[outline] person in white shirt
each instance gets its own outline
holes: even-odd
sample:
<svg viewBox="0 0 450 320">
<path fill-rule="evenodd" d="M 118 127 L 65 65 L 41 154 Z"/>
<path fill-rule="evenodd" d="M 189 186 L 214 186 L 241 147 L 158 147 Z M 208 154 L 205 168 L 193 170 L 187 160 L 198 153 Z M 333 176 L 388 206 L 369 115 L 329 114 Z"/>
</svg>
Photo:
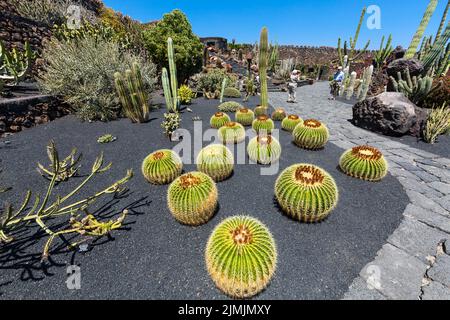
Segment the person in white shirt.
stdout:
<svg viewBox="0 0 450 320">
<path fill-rule="evenodd" d="M 297 70 L 293 70 L 292 74 L 291 72 L 290 80 L 288 84 L 288 98 L 287 102 L 290 103 L 296 103 L 296 91 L 298 84 L 296 83 L 300 80 L 299 75 L 299 71 Z"/>
</svg>

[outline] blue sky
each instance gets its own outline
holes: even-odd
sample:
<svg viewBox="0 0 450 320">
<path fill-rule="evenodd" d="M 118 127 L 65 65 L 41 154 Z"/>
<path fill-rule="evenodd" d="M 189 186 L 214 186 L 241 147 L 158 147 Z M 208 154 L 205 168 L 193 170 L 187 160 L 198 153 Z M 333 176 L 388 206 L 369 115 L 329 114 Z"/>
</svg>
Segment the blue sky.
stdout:
<svg viewBox="0 0 450 320">
<path fill-rule="evenodd" d="M 381 10 L 381 30 L 371 30 L 363 25 L 358 46 L 363 46 L 368 39 L 372 40 L 371 49 L 378 48 L 382 36 L 392 33 L 394 45 L 408 46 L 419 24 L 429 0 L 282 0 L 229 0 L 225 1 L 197 0 L 104 0 L 105 5 L 143 22 L 151 21 L 160 19 L 163 14 L 175 9 L 181 9 L 188 17 L 196 34 L 200 36 L 222 36 L 230 40 L 234 38 L 239 43 L 254 43 L 259 37 L 260 29 L 264 26 L 268 27 L 270 40 L 280 44 L 317 45 L 336 46 L 338 36 L 347 39 L 354 34 L 363 6 L 378 5 Z M 435 35 L 445 7 L 447 0 L 439 0 L 438 7 L 428 28 L 426 33 Z"/>
</svg>

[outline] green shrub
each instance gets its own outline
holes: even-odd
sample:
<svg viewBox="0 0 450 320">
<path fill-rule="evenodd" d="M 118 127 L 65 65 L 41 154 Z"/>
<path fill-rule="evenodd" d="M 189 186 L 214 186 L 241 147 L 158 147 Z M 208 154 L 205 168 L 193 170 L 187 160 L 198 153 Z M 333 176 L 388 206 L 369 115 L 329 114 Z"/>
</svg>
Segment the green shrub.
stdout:
<svg viewBox="0 0 450 320">
<path fill-rule="evenodd" d="M 225 102 L 219 105 L 218 110 L 222 112 L 237 112 L 237 110 L 245 108 L 239 103 L 234 101 L 227 101 L 229 102 Z"/>
<path fill-rule="evenodd" d="M 224 93 L 224 97 L 233 98 L 241 98 L 241 92 L 237 89 L 233 87 L 227 87 L 229 88 L 225 88 Z"/>
<path fill-rule="evenodd" d="M 178 91 L 178 95 L 180 100 L 180 103 L 184 105 L 189 105 L 195 97 L 195 93 L 187 86 L 186 85 L 182 85 L 179 89 Z"/>
<path fill-rule="evenodd" d="M 153 63 L 138 56 L 127 52 L 122 52 L 118 43 L 88 36 L 75 42 L 62 41 L 52 38 L 46 45 L 42 53 L 45 65 L 38 81 L 43 91 L 50 94 L 61 96 L 72 108 L 82 120 L 100 120 L 105 121 L 115 119 L 121 115 L 121 108 L 114 84 L 114 73 L 119 72 L 124 72 L 136 62 L 140 65 L 146 93 L 150 95 L 156 82 L 155 73 L 156 69 Z"/>
<path fill-rule="evenodd" d="M 173 39 L 178 80 L 182 83 L 192 75 L 200 71 L 202 67 L 203 45 L 198 37 L 193 33 L 191 25 L 184 13 L 179 10 L 175 10 L 170 13 L 164 15 L 162 19 L 154 26 L 152 26 L 143 32 L 144 42 L 152 61 L 156 63 L 160 69 L 164 67 L 168 68 L 167 44 L 167 40 L 170 36 Z"/>
</svg>

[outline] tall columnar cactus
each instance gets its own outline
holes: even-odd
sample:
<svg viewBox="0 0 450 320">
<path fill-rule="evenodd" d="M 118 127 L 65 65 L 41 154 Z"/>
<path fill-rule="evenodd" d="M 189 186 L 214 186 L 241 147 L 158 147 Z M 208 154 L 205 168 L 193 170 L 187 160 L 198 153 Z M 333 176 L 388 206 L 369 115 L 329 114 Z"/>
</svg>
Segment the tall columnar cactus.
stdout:
<svg viewBox="0 0 450 320">
<path fill-rule="evenodd" d="M 266 165 L 274 163 L 279 160 L 282 150 L 281 146 L 278 140 L 270 135 L 259 135 L 251 139 L 248 145 L 247 150 L 250 159 L 254 162 L 261 164 Z"/>
<path fill-rule="evenodd" d="M 296 164 L 284 170 L 278 178 L 275 185 L 275 196 L 280 206 L 284 212 L 292 218 L 300 221 L 309 223 L 323 221 L 336 206 L 338 202 L 338 188 L 332 176 L 324 170 L 313 165 L 307 164 Z"/>
<path fill-rule="evenodd" d="M 19 51 L 18 49 L 14 48 L 10 51 L 8 51 L 0 39 L 0 81 L 5 82 L 10 82 L 15 86 L 19 81 L 23 80 L 28 73 L 31 69 L 35 55 L 32 50 L 28 42 L 25 42 L 23 51 Z"/>
<path fill-rule="evenodd" d="M 240 143 L 244 141 L 246 137 L 246 132 L 244 127 L 240 124 L 236 122 L 229 122 L 224 126 L 219 129 L 218 134 L 219 139 L 222 143 L 227 144 L 236 144 Z"/>
<path fill-rule="evenodd" d="M 222 112 L 217 112 L 211 117 L 210 122 L 211 127 L 215 129 L 219 129 L 224 126 L 231 121 L 230 117 L 226 114 Z"/>
<path fill-rule="evenodd" d="M 234 164 L 234 157 L 231 151 L 224 145 L 215 144 L 206 147 L 201 150 L 197 158 L 197 170 L 206 174 L 210 176 L 214 181 L 218 182 L 223 181 L 230 177 L 233 172 Z"/>
<path fill-rule="evenodd" d="M 438 2 L 438 0 L 430 0 L 421 22 L 414 36 L 406 53 L 404 57 L 406 59 L 410 59 L 414 57 L 416 53 L 421 40 L 426 29 L 433 14 L 436 9 Z"/>
<path fill-rule="evenodd" d="M 380 151 L 374 147 L 366 146 L 359 146 L 345 152 L 340 159 L 340 167 L 344 173 L 350 176 L 364 180 L 371 181 L 380 181 L 387 175 L 388 167 L 386 160 Z"/>
<path fill-rule="evenodd" d="M 205 258 L 207 270 L 217 287 L 228 296 L 239 299 L 250 298 L 258 294 L 266 288 L 271 280 L 276 270 L 277 258 L 277 251 L 275 242 L 270 232 L 265 225 L 258 220 L 247 216 L 234 216 L 226 219 L 217 226 L 212 233 L 209 239 L 206 247 Z"/>
<path fill-rule="evenodd" d="M 114 74 L 116 90 L 120 99 L 123 108 L 127 117 L 132 120 L 132 122 L 142 123 L 148 121 L 150 112 L 149 105 L 148 96 L 144 88 L 143 80 L 138 63 L 133 63 L 132 68 L 125 71 L 125 80 L 121 73 L 117 72 Z"/>
<path fill-rule="evenodd" d="M 227 87 L 228 79 L 225 77 L 222 82 L 222 84 L 220 96 L 220 103 L 223 103 L 223 101 L 225 90 Z"/>
<path fill-rule="evenodd" d="M 209 221 L 215 213 L 218 203 L 218 191 L 215 183 L 212 178 L 205 174 L 200 172 L 190 172 L 179 177 L 169 186 L 167 198 L 169 210 L 177 221 L 185 225 L 198 226 L 203 224 Z"/>
<path fill-rule="evenodd" d="M 450 69 L 450 44 L 449 42 L 445 51 L 440 58 L 437 63 L 436 73 L 438 76 L 442 76 L 447 74 L 449 69 Z"/>
<path fill-rule="evenodd" d="M 409 69 L 406 69 L 404 75 L 406 79 L 402 79 L 402 76 L 400 72 L 398 72 L 398 81 L 392 77 L 389 77 L 394 87 L 396 92 L 401 92 L 413 102 L 413 103 L 418 104 L 425 99 L 429 95 L 433 88 L 433 78 L 429 76 L 422 77 L 422 76 L 416 77 L 418 76 L 411 77 L 410 74 Z"/>
<path fill-rule="evenodd" d="M 285 118 L 282 122 L 282 129 L 289 132 L 293 132 L 296 126 L 303 123 L 303 120 L 297 115 L 289 115 L 289 116 Z"/>
<path fill-rule="evenodd" d="M 376 61 L 376 66 L 378 69 L 383 67 L 387 59 L 392 53 L 394 49 L 393 50 L 392 43 L 392 34 L 390 34 L 386 46 L 384 46 L 385 36 L 382 37 L 382 40 L 380 45 L 380 49 L 375 53 L 374 57 L 375 63 Z"/>
<path fill-rule="evenodd" d="M 264 27 L 261 32 L 260 40 L 259 53 L 259 71 L 261 87 L 261 104 L 266 110 L 269 106 L 268 101 L 268 87 L 267 78 L 268 58 L 269 52 L 268 35 L 268 31 L 266 27 Z"/>
<path fill-rule="evenodd" d="M 346 94 L 346 100 L 350 100 L 353 96 L 355 89 L 356 80 L 357 74 L 356 72 L 352 72 L 350 78 L 349 83 L 346 89 L 345 96 Z"/>
<path fill-rule="evenodd" d="M 450 0 L 448 0 L 447 4 L 442 17 L 437 33 L 435 39 L 435 43 L 438 41 L 442 34 L 442 30 L 444 29 L 445 24 L 447 20 L 448 13 L 450 8 Z"/>
<path fill-rule="evenodd" d="M 350 79 L 350 66 L 348 65 L 343 69 L 344 75 L 341 87 L 340 86 L 339 95 L 341 97 L 343 97 L 348 87 Z"/>
<path fill-rule="evenodd" d="M 360 85 L 361 90 L 359 88 L 357 97 L 358 101 L 362 101 L 366 99 L 367 95 L 368 92 L 372 82 L 373 73 L 374 69 L 373 65 L 372 65 L 367 68 L 364 71 L 362 79 L 362 83 Z"/>
<path fill-rule="evenodd" d="M 254 112 L 251 110 L 247 108 L 242 108 L 238 110 L 235 115 L 235 121 L 239 123 L 244 126 L 251 126 L 255 118 Z"/>
<path fill-rule="evenodd" d="M 448 40 L 449 42 L 450 36 L 450 21 L 447 25 L 445 30 L 443 34 L 439 37 L 438 41 L 431 47 L 430 51 L 426 54 L 422 60 L 424 68 L 424 70 L 428 72 L 433 69 L 439 61 L 440 58 L 445 50 Z"/>
<path fill-rule="evenodd" d="M 162 82 L 167 109 L 171 112 L 178 112 L 180 105 L 178 94 L 178 86 L 177 77 L 176 64 L 174 58 L 173 40 L 169 37 L 167 41 L 168 58 L 170 75 L 170 80 L 169 75 L 167 69 L 163 67 L 162 74 Z"/>
<path fill-rule="evenodd" d="M 287 116 L 287 115 L 284 109 L 282 108 L 277 108 L 272 114 L 272 120 L 277 121 L 283 121 Z"/>
<path fill-rule="evenodd" d="M 174 151 L 166 149 L 162 149 L 152 153 L 144 159 L 141 170 L 143 175 L 146 179 L 149 182 L 156 185 L 162 185 L 170 183 L 176 179 L 177 177 L 181 175 L 183 166 L 181 158 Z"/>
<path fill-rule="evenodd" d="M 272 119 L 271 119 L 266 115 L 263 115 L 259 116 L 253 121 L 252 126 L 253 130 L 257 133 L 260 134 L 258 133 L 264 132 L 268 134 L 272 132 L 275 128 L 275 125 Z"/>
<path fill-rule="evenodd" d="M 328 141 L 329 137 L 329 133 L 328 129 L 324 124 L 317 120 L 310 119 L 303 122 L 303 123 L 296 126 L 293 132 L 293 139 L 295 144 L 300 147 L 309 150 L 315 150 L 320 149 L 324 147 Z"/>
</svg>

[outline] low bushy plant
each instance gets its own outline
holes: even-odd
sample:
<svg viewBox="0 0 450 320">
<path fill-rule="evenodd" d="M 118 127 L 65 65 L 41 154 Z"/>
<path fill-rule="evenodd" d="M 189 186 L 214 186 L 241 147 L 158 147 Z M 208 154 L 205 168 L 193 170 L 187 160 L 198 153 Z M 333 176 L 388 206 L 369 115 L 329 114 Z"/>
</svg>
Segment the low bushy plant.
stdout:
<svg viewBox="0 0 450 320">
<path fill-rule="evenodd" d="M 423 133 L 423 137 L 425 141 L 431 144 L 434 144 L 440 135 L 450 133 L 450 107 L 447 107 L 445 102 L 441 107 L 433 109 L 430 113 L 427 120 Z"/>
<path fill-rule="evenodd" d="M 186 85 L 182 85 L 179 89 L 178 91 L 178 95 L 180 100 L 180 103 L 184 105 L 188 105 L 192 103 L 192 99 L 196 98 L 195 97 L 195 93 Z"/>
<path fill-rule="evenodd" d="M 227 79 L 227 83 L 235 83 L 236 81 L 235 77 L 229 74 L 227 74 L 225 70 L 219 69 L 214 69 L 205 73 L 201 73 L 198 78 L 197 87 L 197 92 L 203 92 L 204 96 L 209 99 L 216 99 L 220 97 L 221 87 L 223 83 L 224 79 Z"/>
<path fill-rule="evenodd" d="M 240 103 L 233 101 L 228 101 L 219 105 L 218 110 L 221 112 L 228 112 L 232 113 L 236 112 L 240 109 L 244 108 Z"/>
<path fill-rule="evenodd" d="M 241 98 L 241 92 L 237 89 L 233 87 L 226 87 L 224 91 L 224 97 L 231 98 Z"/>
</svg>

